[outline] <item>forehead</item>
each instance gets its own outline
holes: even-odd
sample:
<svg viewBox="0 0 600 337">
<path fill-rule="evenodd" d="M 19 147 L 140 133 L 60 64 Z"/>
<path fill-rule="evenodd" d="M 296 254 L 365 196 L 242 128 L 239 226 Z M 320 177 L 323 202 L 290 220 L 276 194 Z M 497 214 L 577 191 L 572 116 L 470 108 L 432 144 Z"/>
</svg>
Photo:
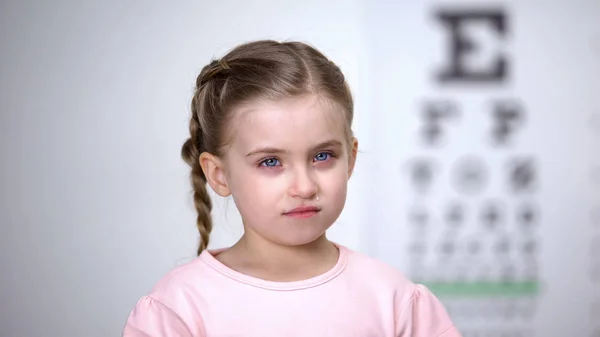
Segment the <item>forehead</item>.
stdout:
<svg viewBox="0 0 600 337">
<path fill-rule="evenodd" d="M 303 148 L 314 144 L 334 139 L 344 143 L 346 121 L 343 109 L 338 105 L 324 100 L 315 95 L 298 96 L 274 101 L 262 101 L 249 104 L 236 110 L 231 121 L 232 130 L 230 146 L 242 151 L 256 146 L 274 146 L 290 150 Z"/>
</svg>

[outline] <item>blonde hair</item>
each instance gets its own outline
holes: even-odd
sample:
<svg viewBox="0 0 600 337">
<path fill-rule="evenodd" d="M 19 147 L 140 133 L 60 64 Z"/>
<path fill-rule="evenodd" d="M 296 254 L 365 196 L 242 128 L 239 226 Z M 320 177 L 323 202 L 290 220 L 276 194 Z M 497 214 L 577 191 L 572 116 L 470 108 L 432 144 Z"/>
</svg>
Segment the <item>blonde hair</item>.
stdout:
<svg viewBox="0 0 600 337">
<path fill-rule="evenodd" d="M 197 225 L 200 235 L 200 240 L 197 255 L 207 248 L 212 227 L 211 211 L 213 206 L 206 187 L 206 178 L 199 162 L 199 156 L 204 151 L 220 157 L 223 153 L 225 124 L 229 121 L 233 107 L 258 99 L 275 100 L 287 97 L 308 94 L 316 94 L 330 102 L 339 105 L 345 113 L 345 128 L 348 141 L 352 140 L 353 101 L 351 93 L 344 76 L 339 67 L 312 46 L 299 42 L 280 42 L 269 40 L 260 40 L 239 45 L 220 59 L 214 60 L 203 68 L 197 78 L 195 91 L 191 104 L 191 116 L 189 126 L 190 138 L 182 145 L 181 156 L 191 168 L 191 181 L 194 191 L 194 202 L 197 213 Z"/>
</svg>

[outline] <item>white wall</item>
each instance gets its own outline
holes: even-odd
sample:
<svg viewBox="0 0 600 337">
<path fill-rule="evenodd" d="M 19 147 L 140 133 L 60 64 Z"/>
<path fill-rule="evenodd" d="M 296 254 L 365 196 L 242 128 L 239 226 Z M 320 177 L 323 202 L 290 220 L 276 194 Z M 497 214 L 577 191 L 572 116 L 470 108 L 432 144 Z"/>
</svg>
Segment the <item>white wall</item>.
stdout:
<svg viewBox="0 0 600 337">
<path fill-rule="evenodd" d="M 600 116 L 598 93 L 600 86 L 600 1 L 511 1 L 487 2 L 445 1 L 446 7 L 433 0 L 409 7 L 400 2 L 377 1 L 368 6 L 366 28 L 369 32 L 368 47 L 376 56 L 377 93 L 371 99 L 378 112 L 376 148 L 385 162 L 374 174 L 385 179 L 376 180 L 378 194 L 372 198 L 378 226 L 375 254 L 404 270 L 412 270 L 426 283 L 464 283 L 479 296 L 436 293 L 443 296 L 455 320 L 467 336 L 600 336 L 600 277 L 592 277 L 591 270 L 600 269 L 600 251 L 592 241 L 600 239 L 600 219 L 592 219 L 590 211 L 600 205 L 600 182 L 592 177 L 593 170 L 600 168 L 600 132 L 589 123 Z M 474 85 L 453 83 L 444 85 L 435 81 L 434 75 L 449 63 L 448 32 L 434 14 L 442 8 L 466 9 L 477 8 L 501 8 L 506 18 L 506 37 L 499 38 L 491 24 L 485 21 L 462 26 L 463 34 L 476 45 L 468 60 L 468 68 L 487 68 L 500 53 L 509 63 L 507 81 Z M 419 135 L 425 123 L 421 115 L 424 101 L 451 100 L 459 109 L 458 114 L 441 122 L 444 134 L 440 146 L 425 146 Z M 490 101 L 509 99 L 522 107 L 523 118 L 507 145 L 494 146 L 490 137 L 494 124 Z M 487 177 L 480 191 L 466 193 L 457 187 L 454 180 L 461 161 L 468 157 L 480 160 Z M 521 193 L 511 191 L 509 168 L 512 160 L 521 158 L 534 161 L 534 188 Z M 410 180 L 410 163 L 419 157 L 435 161 L 432 185 L 428 192 L 419 192 Z M 488 203 L 498 205 L 501 216 L 495 229 L 486 228 L 480 216 Z M 525 230 L 518 219 L 519 208 L 533 204 L 538 220 Z M 463 220 L 458 228 L 451 226 L 445 217 L 449 206 L 455 203 L 463 207 Z M 429 217 L 429 224 L 419 227 L 408 216 L 413 209 L 424 209 Z M 522 281 L 536 283 L 540 292 L 511 294 L 510 287 L 517 288 Z M 410 254 L 407 245 L 425 242 L 425 254 Z M 455 254 L 446 255 L 440 252 L 445 241 L 455 246 Z M 507 254 L 494 252 L 495 245 L 507 239 Z M 513 269 L 513 278 L 508 285 L 501 283 L 502 274 Z M 480 252 L 474 256 L 468 249 L 470 242 L 480 242 Z M 530 241 L 536 244 L 533 254 L 526 253 L 522 243 Z M 483 291 L 478 281 L 497 290 L 496 296 L 490 289 Z M 462 6 L 447 5 L 462 2 Z"/>
</svg>

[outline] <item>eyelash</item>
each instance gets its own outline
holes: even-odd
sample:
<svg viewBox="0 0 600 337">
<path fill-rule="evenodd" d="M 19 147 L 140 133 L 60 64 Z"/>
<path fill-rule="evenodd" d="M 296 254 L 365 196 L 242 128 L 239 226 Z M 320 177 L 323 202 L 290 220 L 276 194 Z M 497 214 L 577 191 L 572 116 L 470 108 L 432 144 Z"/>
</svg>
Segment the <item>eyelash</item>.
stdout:
<svg viewBox="0 0 600 337">
<path fill-rule="evenodd" d="M 267 161 L 275 160 L 278 161 L 280 160 L 274 157 L 269 157 L 260 161 L 258 165 L 259 167 L 263 167 L 268 169 L 272 169 L 278 167 L 279 165 L 274 166 L 270 166 L 264 165 Z M 321 160 L 321 162 L 323 162 L 336 158 L 336 154 L 330 151 L 323 151 L 318 153 L 313 157 L 316 157 L 320 155 L 327 155 L 329 156 L 326 160 Z"/>
</svg>

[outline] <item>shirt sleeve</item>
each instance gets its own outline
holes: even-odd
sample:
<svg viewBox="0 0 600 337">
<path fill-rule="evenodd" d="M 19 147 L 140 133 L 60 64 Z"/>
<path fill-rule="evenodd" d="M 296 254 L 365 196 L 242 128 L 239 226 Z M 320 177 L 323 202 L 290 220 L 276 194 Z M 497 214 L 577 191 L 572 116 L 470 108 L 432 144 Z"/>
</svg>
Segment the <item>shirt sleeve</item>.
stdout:
<svg viewBox="0 0 600 337">
<path fill-rule="evenodd" d="M 417 285 L 408 303 L 405 303 L 398 316 L 396 322 L 396 337 L 462 337 L 451 320 L 449 315 L 442 304 L 428 288 L 422 285 Z"/>
<path fill-rule="evenodd" d="M 129 316 L 125 325 L 122 337 L 165 337 L 169 336 L 186 337 L 191 337 L 193 336 L 189 329 L 182 319 L 173 311 L 168 307 L 159 301 L 149 296 L 144 296 L 139 300 Z"/>
</svg>

